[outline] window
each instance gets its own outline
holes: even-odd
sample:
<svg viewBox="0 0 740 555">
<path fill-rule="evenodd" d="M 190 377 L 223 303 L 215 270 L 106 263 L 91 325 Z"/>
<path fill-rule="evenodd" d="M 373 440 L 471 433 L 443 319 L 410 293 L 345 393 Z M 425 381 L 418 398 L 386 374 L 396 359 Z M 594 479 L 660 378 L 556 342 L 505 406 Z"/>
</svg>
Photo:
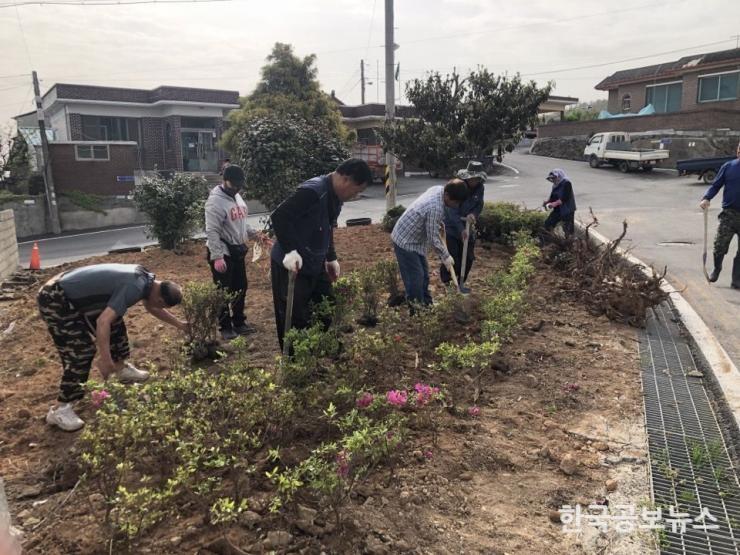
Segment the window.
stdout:
<svg viewBox="0 0 740 555">
<path fill-rule="evenodd" d="M 726 73 L 699 77 L 699 83 L 698 102 L 707 102 L 727 100 L 733 100 L 738 98 L 738 89 L 740 85 L 740 71 Z"/>
<path fill-rule="evenodd" d="M 593 137 L 592 138 L 589 143 L 591 145 L 596 145 L 601 143 L 602 139 L 602 135 L 597 135 Z"/>
<path fill-rule="evenodd" d="M 213 118 L 191 117 L 181 117 L 181 128 L 206 129 L 216 129 L 216 120 Z"/>
<path fill-rule="evenodd" d="M 140 144 L 139 121 L 134 118 L 90 116 L 82 115 L 82 139 L 88 141 L 134 141 Z"/>
<path fill-rule="evenodd" d="M 681 109 L 682 93 L 682 83 L 678 82 L 676 83 L 670 83 L 659 85 L 651 85 L 646 87 L 646 105 L 652 104 L 657 113 L 663 113 L 679 111 Z"/>
<path fill-rule="evenodd" d="M 629 112 L 631 108 L 631 95 L 629 94 L 625 94 L 622 98 L 622 111 L 625 112 Z"/>
<path fill-rule="evenodd" d="M 76 160 L 81 161 L 109 161 L 109 152 L 108 145 L 75 145 Z"/>
</svg>

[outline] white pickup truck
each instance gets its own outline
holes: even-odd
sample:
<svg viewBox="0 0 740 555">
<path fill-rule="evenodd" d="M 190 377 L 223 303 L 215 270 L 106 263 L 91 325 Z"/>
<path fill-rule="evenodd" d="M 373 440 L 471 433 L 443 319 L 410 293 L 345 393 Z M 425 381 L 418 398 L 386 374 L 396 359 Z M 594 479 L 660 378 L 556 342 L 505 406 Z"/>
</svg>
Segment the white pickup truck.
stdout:
<svg viewBox="0 0 740 555">
<path fill-rule="evenodd" d="M 611 132 L 607 133 L 597 133 L 590 138 L 584 150 L 584 157 L 592 168 L 598 168 L 603 162 L 618 167 L 621 172 L 626 173 L 640 168 L 644 171 L 650 171 L 662 160 L 669 159 L 670 151 L 666 149 L 640 149 L 632 148 L 629 134 L 621 132 Z"/>
</svg>

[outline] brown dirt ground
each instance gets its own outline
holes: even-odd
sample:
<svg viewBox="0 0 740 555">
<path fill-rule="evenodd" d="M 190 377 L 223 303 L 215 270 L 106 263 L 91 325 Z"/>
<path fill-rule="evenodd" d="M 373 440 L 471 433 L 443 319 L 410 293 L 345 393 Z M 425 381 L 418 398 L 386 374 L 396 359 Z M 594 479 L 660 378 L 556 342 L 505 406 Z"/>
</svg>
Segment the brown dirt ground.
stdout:
<svg viewBox="0 0 740 555">
<path fill-rule="evenodd" d="M 630 446 L 574 431 L 589 421 L 621 422 L 641 420 L 642 410 L 635 330 L 591 315 L 576 301 L 560 292 L 563 280 L 540 266 L 529 292 L 530 310 L 515 338 L 501 349 L 492 373 L 483 379 L 480 399 L 481 415 L 477 418 L 445 415 L 436 447 L 427 433 L 418 433 L 391 481 L 383 470 L 358 486 L 345 513 L 344 528 L 316 539 L 263 512 L 256 527 L 234 526 L 228 533 L 233 543 L 250 553 L 263 551 L 259 542 L 267 530 L 281 528 L 293 533 L 293 545 L 284 552 L 381 553 L 585 553 L 591 551 L 577 541 L 565 541 L 559 526 L 549 522 L 549 512 L 565 503 L 589 503 L 605 496 L 604 483 L 610 472 L 603 459 Z M 19 290 L 17 300 L 0 302 L 0 466 L 15 523 L 24 529 L 27 553 L 107 553 L 100 530 L 101 510 L 89 501 L 90 493 L 82 486 L 67 498 L 78 477 L 70 454 L 77 436 L 46 427 L 43 418 L 55 398 L 60 372 L 56 352 L 34 305 L 39 282 Z M 269 260 L 249 265 L 248 317 L 260 330 L 250 338 L 256 363 L 269 363 L 278 354 L 269 283 Z M 161 277 L 184 281 L 210 279 L 200 244 L 191 243 L 182 256 L 156 249 L 87 260 L 72 266 L 104 261 L 141 263 Z M 176 332 L 153 319 L 139 306 L 126 316 L 135 364 L 148 361 L 166 368 L 168 343 L 177 341 Z M 337 248 L 344 273 L 392 256 L 388 235 L 375 226 L 339 230 Z M 192 553 L 219 535 L 185 517 L 155 529 L 135 551 L 142 553 Z M 479 245 L 471 282 L 473 290 L 484 276 L 505 265 L 511 253 L 496 245 Z M 474 388 L 467 376 L 459 376 L 453 387 L 459 407 L 471 405 Z M 575 475 L 565 475 L 558 467 L 564 454 L 572 454 L 579 463 Z M 598 451 L 597 438 L 606 440 L 609 450 Z M 82 408 L 82 418 L 94 418 L 91 407 Z M 432 458 L 418 457 L 418 450 L 432 450 Z M 564 384 L 578 384 L 578 391 L 566 392 Z M 40 272 L 40 282 L 59 270 Z M 13 331 L 1 335 L 13 321 Z M 435 295 L 444 294 L 435 282 Z"/>
</svg>

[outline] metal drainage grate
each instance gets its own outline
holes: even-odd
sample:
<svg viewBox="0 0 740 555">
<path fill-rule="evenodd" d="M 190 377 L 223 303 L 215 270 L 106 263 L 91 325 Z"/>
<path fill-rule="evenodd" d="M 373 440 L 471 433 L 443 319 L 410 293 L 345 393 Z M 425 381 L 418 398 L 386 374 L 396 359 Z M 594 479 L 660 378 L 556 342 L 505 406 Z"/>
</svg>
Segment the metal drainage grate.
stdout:
<svg viewBox="0 0 740 555">
<path fill-rule="evenodd" d="M 640 352 L 653 499 L 655 506 L 662 508 L 665 531 L 658 532 L 662 554 L 740 554 L 740 487 L 736 471 L 730 459 L 722 433 L 688 344 L 682 337 L 671 304 L 664 303 L 650 312 L 646 330 L 640 332 Z M 690 519 L 696 519 L 704 508 L 716 521 L 705 517 L 703 522 L 687 522 L 685 533 L 679 529 L 674 533 L 666 519 L 672 506 L 676 513 L 688 514 Z M 693 528 L 704 524 L 719 526 L 716 530 Z"/>
</svg>

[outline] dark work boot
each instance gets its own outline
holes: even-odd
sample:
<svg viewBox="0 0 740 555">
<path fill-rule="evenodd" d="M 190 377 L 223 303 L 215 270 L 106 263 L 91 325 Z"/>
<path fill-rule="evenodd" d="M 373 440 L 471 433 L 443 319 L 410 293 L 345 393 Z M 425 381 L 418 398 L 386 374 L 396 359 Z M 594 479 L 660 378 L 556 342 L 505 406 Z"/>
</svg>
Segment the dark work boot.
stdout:
<svg viewBox="0 0 740 555">
<path fill-rule="evenodd" d="M 709 282 L 715 282 L 718 280 L 720 273 L 722 269 L 722 264 L 724 255 L 714 255 L 714 269 L 709 277 Z"/>
<path fill-rule="evenodd" d="M 740 249 L 735 257 L 733 262 L 732 277 L 731 287 L 734 289 L 740 289 Z"/>
</svg>

